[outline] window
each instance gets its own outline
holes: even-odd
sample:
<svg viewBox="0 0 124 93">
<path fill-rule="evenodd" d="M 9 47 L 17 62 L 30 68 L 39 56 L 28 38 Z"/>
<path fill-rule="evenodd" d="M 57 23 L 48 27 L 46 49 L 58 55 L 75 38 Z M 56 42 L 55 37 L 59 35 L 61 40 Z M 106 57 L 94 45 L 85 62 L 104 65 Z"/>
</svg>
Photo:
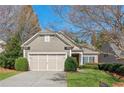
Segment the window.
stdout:
<svg viewBox="0 0 124 93">
<path fill-rule="evenodd" d="M 89 57 L 89 63 L 94 63 L 94 57 Z"/>
<path fill-rule="evenodd" d="M 108 54 L 104 54 L 104 57 L 108 57 Z"/>
<path fill-rule="evenodd" d="M 30 47 L 26 47 L 23 49 L 27 50 L 30 50 Z"/>
<path fill-rule="evenodd" d="M 65 50 L 70 50 L 72 48 L 70 47 L 64 47 Z"/>
<path fill-rule="evenodd" d="M 63 48 L 66 50 L 68 50 L 68 48 L 66 47 Z"/>
<path fill-rule="evenodd" d="M 83 57 L 83 62 L 84 64 L 89 63 L 88 61 L 88 57 Z"/>
<path fill-rule="evenodd" d="M 44 38 L 44 42 L 49 42 L 50 40 L 50 36 L 45 36 Z"/>
<path fill-rule="evenodd" d="M 83 62 L 84 64 L 89 63 L 94 63 L 95 59 L 93 56 L 84 56 L 83 58 Z"/>
</svg>

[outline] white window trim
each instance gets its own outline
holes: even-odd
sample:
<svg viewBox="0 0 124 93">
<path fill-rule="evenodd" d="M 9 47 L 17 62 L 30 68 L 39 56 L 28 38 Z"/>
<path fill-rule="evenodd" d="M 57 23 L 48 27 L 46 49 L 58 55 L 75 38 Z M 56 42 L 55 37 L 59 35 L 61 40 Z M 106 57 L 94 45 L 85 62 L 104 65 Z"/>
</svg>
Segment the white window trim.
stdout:
<svg viewBox="0 0 124 93">
<path fill-rule="evenodd" d="M 44 36 L 44 42 L 50 42 L 50 37 L 51 36 L 48 35 Z"/>
<path fill-rule="evenodd" d="M 83 55 L 83 57 L 88 57 L 88 62 L 89 64 L 89 59 L 90 57 L 94 57 L 94 63 L 97 63 L 95 62 L 96 60 L 96 56 L 94 55 Z M 84 59 L 83 62 L 84 64 Z"/>
</svg>

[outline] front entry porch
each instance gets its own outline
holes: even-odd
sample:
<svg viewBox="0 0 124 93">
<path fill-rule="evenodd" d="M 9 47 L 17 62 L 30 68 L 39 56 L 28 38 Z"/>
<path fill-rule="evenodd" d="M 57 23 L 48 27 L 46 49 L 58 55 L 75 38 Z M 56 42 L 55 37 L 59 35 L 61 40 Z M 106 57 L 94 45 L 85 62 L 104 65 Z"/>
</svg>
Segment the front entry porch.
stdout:
<svg viewBox="0 0 124 93">
<path fill-rule="evenodd" d="M 71 56 L 75 58 L 77 62 L 78 66 L 89 63 L 98 63 L 98 55 L 89 54 L 77 53 L 72 53 Z"/>
<path fill-rule="evenodd" d="M 98 63 L 98 52 L 97 54 L 95 53 L 87 53 L 89 52 L 85 53 L 83 51 L 79 51 L 75 50 L 74 52 L 74 50 L 70 50 L 69 55 L 70 56 L 74 57 L 76 59 L 78 66 L 89 63 Z"/>
<path fill-rule="evenodd" d="M 76 59 L 78 66 L 80 65 L 80 54 L 72 54 L 72 57 Z"/>
</svg>

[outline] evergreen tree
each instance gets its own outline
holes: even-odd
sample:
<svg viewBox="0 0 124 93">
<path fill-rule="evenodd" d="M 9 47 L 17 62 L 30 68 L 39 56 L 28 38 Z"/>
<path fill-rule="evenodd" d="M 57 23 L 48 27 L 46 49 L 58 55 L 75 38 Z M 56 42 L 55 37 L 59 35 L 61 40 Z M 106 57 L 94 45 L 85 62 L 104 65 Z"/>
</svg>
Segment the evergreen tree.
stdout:
<svg viewBox="0 0 124 93">
<path fill-rule="evenodd" d="M 15 59 L 21 56 L 22 56 L 21 43 L 18 35 L 17 34 L 15 35 L 8 41 L 6 47 L 5 45 L 5 50 L 0 56 L 0 66 L 4 67 L 5 68 L 14 69 Z"/>
</svg>

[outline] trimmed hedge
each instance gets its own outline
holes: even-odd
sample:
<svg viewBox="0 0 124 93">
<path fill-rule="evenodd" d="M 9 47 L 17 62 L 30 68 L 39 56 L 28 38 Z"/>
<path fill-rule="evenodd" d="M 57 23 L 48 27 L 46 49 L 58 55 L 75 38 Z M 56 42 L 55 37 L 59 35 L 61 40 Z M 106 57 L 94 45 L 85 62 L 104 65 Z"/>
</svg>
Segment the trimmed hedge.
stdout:
<svg viewBox="0 0 124 93">
<path fill-rule="evenodd" d="M 77 71 L 78 64 L 77 63 L 76 59 L 75 59 L 72 57 L 67 57 L 67 58 L 64 65 L 64 70 L 67 71 Z"/>
<path fill-rule="evenodd" d="M 98 69 L 98 64 L 85 64 L 80 66 L 79 65 L 79 69 L 87 68 L 92 69 Z"/>
<path fill-rule="evenodd" d="M 122 75 L 124 75 L 124 65 L 115 63 L 111 64 L 98 64 L 99 69 L 102 70 L 116 73 Z"/>
<path fill-rule="evenodd" d="M 18 71 L 28 71 L 28 62 L 26 58 L 20 57 L 17 59 L 16 58 L 15 65 L 15 69 Z"/>
</svg>

